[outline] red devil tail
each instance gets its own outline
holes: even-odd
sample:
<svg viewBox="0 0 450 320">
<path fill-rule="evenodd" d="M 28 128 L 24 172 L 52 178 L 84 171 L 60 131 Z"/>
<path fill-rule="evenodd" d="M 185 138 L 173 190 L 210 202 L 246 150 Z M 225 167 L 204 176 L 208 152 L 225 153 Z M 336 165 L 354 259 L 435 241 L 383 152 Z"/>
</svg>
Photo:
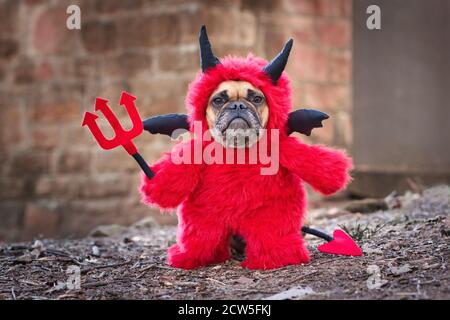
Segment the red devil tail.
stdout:
<svg viewBox="0 0 450 320">
<path fill-rule="evenodd" d="M 317 248 L 320 252 L 339 255 L 357 256 L 361 256 L 362 252 L 358 245 L 354 241 L 349 235 L 342 230 L 338 229 L 333 232 L 333 237 L 321 231 L 305 226 L 301 227 L 303 232 L 319 237 L 327 241 L 327 243 L 321 245 Z"/>
</svg>

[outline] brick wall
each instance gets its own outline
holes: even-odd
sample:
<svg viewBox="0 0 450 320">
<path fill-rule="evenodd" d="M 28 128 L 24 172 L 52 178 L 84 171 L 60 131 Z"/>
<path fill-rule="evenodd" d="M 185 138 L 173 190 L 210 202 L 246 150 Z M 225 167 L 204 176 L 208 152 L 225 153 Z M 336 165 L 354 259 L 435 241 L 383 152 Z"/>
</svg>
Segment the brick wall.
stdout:
<svg viewBox="0 0 450 320">
<path fill-rule="evenodd" d="M 42 234 L 49 237 L 82 235 L 96 225 L 106 223 L 129 223 L 155 212 L 140 204 L 137 189 L 139 178 L 137 166 L 124 150 L 102 151 L 94 142 L 88 130 L 80 128 L 84 110 L 92 109 L 95 96 L 107 97 L 124 122 L 127 116 L 117 108 L 120 91 L 125 89 L 138 97 L 137 102 L 143 117 L 170 112 L 183 112 L 185 91 L 199 67 L 198 60 L 197 33 L 201 24 L 206 24 L 217 55 L 254 53 L 269 59 L 277 53 L 289 36 L 296 40 L 287 70 L 293 81 L 295 106 L 319 108 L 332 116 L 323 129 L 316 131 L 311 140 L 346 147 L 351 144 L 350 102 L 351 52 L 351 0 L 235 0 L 231 1 L 131 0 L 70 0 L 1 0 L 0 6 L 0 239 L 26 239 Z M 171 146 L 168 137 L 144 135 L 136 141 L 145 158 L 151 162 Z M 81 9 L 82 30 L 66 30 L 66 9 L 69 4 L 78 4 Z M 174 217 L 158 216 L 160 222 L 174 222 Z"/>
</svg>

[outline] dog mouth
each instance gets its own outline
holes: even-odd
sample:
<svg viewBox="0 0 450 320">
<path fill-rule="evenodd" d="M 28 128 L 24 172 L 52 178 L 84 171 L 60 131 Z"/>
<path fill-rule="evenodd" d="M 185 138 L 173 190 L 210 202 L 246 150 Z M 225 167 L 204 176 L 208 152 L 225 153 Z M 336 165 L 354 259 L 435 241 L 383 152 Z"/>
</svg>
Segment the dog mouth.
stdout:
<svg viewBox="0 0 450 320">
<path fill-rule="evenodd" d="M 262 127 L 258 115 L 250 110 L 235 112 L 232 110 L 221 113 L 216 121 L 216 123 L 212 132 L 215 139 L 226 147 L 241 148 L 252 146 L 259 138 Z"/>
<path fill-rule="evenodd" d="M 251 120 L 241 116 L 237 116 L 228 121 L 224 129 L 217 131 L 220 132 L 218 136 L 216 136 L 226 147 L 241 148 L 252 146 L 259 138 L 260 133 L 258 124 L 252 124 Z"/>
<path fill-rule="evenodd" d="M 226 130 L 239 130 L 237 129 L 245 130 L 249 129 L 253 127 L 249 121 L 243 117 L 237 116 L 229 121 L 228 123 L 222 131 L 222 133 L 225 133 Z"/>
</svg>

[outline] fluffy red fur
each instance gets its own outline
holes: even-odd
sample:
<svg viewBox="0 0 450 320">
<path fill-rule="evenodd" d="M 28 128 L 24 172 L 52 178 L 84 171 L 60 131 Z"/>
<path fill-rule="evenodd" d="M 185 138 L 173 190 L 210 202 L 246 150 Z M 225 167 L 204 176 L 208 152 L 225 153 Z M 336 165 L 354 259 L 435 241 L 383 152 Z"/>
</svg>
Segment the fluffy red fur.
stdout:
<svg viewBox="0 0 450 320">
<path fill-rule="evenodd" d="M 219 84 L 226 80 L 242 80 L 250 82 L 264 93 L 270 110 L 267 130 L 280 129 L 279 146 L 279 171 L 273 175 L 261 175 L 260 169 L 265 166 L 259 161 L 254 164 L 173 164 L 169 152 L 151 168 L 157 173 L 151 181 L 143 175 L 141 191 L 145 203 L 164 209 L 176 208 L 179 220 L 177 242 L 168 250 L 168 263 L 175 267 L 190 269 L 214 263 L 220 263 L 230 258 L 229 239 L 231 235 L 237 234 L 244 238 L 246 243 L 246 258 L 242 265 L 251 269 L 271 269 L 293 264 L 301 264 L 309 261 L 309 256 L 300 231 L 306 207 L 306 199 L 302 181 L 306 182 L 319 192 L 329 195 L 345 187 L 350 179 L 348 172 L 351 167 L 351 160 L 341 151 L 332 150 L 322 146 L 310 146 L 286 134 L 287 116 L 292 106 L 290 83 L 284 72 L 275 86 L 262 69 L 267 61 L 251 56 L 244 58 L 229 57 L 221 60 L 221 64 L 198 75 L 189 88 L 186 101 L 190 122 L 202 121 L 203 130 L 208 130 L 205 113 L 209 97 Z M 188 142 L 178 144 L 172 152 L 184 153 L 185 148 L 193 145 L 194 138 Z M 214 142 L 202 142 L 203 148 Z"/>
</svg>

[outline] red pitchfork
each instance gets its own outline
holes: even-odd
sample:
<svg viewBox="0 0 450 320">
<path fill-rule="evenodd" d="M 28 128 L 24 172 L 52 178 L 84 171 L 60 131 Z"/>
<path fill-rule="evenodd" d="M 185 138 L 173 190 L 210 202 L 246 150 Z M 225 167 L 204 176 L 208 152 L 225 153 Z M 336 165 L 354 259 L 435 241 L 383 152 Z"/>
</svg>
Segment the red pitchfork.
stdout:
<svg viewBox="0 0 450 320">
<path fill-rule="evenodd" d="M 106 150 L 112 149 L 122 145 L 129 155 L 133 157 L 150 180 L 155 175 L 139 153 L 137 148 L 131 140 L 141 134 L 143 130 L 143 124 L 135 104 L 136 98 L 123 90 L 120 100 L 120 105 L 124 106 L 132 122 L 132 128 L 128 131 L 124 129 L 117 118 L 108 105 L 108 101 L 109 100 L 97 97 L 95 103 L 95 111 L 101 111 L 113 129 L 115 136 L 110 139 L 106 138 L 101 131 L 96 121 L 98 117 L 96 114 L 90 112 L 86 112 L 81 126 L 87 125 L 100 147 Z"/>
</svg>

